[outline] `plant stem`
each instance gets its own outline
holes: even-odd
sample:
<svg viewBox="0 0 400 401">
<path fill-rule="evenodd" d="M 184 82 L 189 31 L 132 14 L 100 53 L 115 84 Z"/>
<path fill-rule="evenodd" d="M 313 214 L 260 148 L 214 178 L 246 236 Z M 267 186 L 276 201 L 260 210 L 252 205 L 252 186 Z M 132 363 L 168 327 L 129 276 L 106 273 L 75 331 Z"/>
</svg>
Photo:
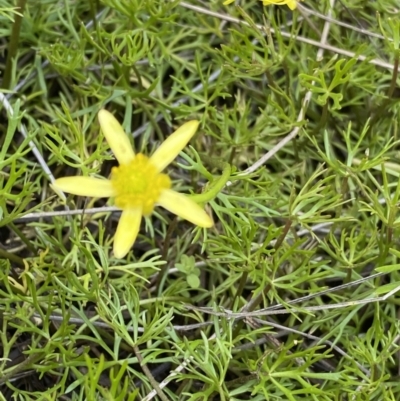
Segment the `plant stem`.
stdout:
<svg viewBox="0 0 400 401">
<path fill-rule="evenodd" d="M 136 347 L 136 344 L 133 348 L 135 354 L 137 358 L 144 373 L 162 401 L 170 401 L 163 392 L 159 386 L 158 382 L 155 380 L 152 374 L 145 363 L 143 363 L 143 358 L 137 345 Z"/>
<path fill-rule="evenodd" d="M 170 248 L 171 236 L 177 225 L 177 218 L 174 218 L 168 228 L 164 242 L 162 254 L 162 260 L 166 261 L 166 262 L 162 267 L 158 275 L 157 280 L 156 287 L 156 291 L 158 295 L 161 295 L 162 286 L 164 281 L 165 276 L 167 272 L 170 267 L 169 263 L 167 262 L 168 258 L 168 252 Z"/>
<path fill-rule="evenodd" d="M 16 255 L 5 250 L 0 248 L 0 258 L 2 258 L 10 260 L 12 262 L 16 263 L 21 266 L 25 266 L 24 265 L 23 259 Z"/>
<path fill-rule="evenodd" d="M 17 54 L 18 46 L 23 15 L 22 15 L 24 11 L 27 0 L 18 0 L 17 7 L 19 10 L 19 14 L 15 14 L 15 19 L 12 28 L 7 57 L 5 70 L 2 82 L 1 87 L 5 89 L 10 89 L 12 74 L 12 69 L 13 61 Z"/>
</svg>

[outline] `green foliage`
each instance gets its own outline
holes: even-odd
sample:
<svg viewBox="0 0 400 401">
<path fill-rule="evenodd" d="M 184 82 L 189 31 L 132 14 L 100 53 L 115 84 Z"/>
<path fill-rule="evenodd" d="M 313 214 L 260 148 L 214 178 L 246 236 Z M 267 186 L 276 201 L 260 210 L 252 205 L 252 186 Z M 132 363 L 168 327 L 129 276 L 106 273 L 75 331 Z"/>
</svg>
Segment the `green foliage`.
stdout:
<svg viewBox="0 0 400 401">
<path fill-rule="evenodd" d="M 318 104 L 325 105 L 330 97 L 334 103 L 332 110 L 337 110 L 342 108 L 341 103 L 344 96 L 342 92 L 346 88 L 337 88 L 349 82 L 351 75 L 350 71 L 356 63 L 356 59 L 351 59 L 347 61 L 343 59 L 336 61 L 337 57 L 333 57 L 328 63 L 323 66 L 323 69 L 318 69 L 313 75 L 301 74 L 299 75 L 302 86 L 314 93 L 320 94 L 317 97 Z M 331 72 L 333 72 L 333 76 L 329 84 L 328 82 L 327 84 L 325 76 Z M 341 89 L 340 92 L 334 92 L 335 89 Z"/>
<path fill-rule="evenodd" d="M 285 6 L 264 6 L 257 0 L 224 6 L 222 0 L 201 4 L 208 9 L 192 8 L 180 1 L 129 0 L 75 1 L 33 0 L 21 11 L 8 1 L 0 1 L 0 33 L 3 45 L 0 57 L 0 78 L 7 74 L 11 86 L 0 92 L 0 399 L 37 400 L 233 400 L 369 400 L 400 400 L 398 298 L 400 286 L 400 195 L 398 71 L 399 59 L 399 22 L 394 1 L 337 1 L 333 15 L 337 20 L 373 29 L 373 37 L 334 22 L 329 26 L 329 49 L 317 57 L 317 47 L 325 21 Z M 149 154 L 183 121 L 199 119 L 201 128 L 186 149 L 169 168 L 174 187 L 203 205 L 216 224 L 206 231 L 179 220 L 161 207 L 143 222 L 137 242 L 124 260 L 117 260 L 111 252 L 118 212 L 102 199 L 57 196 L 50 186 L 53 176 L 83 175 L 108 177 L 115 162 L 100 131 L 96 113 L 104 107 L 111 111 L 131 134 L 135 151 Z M 329 1 L 301 3 L 326 15 Z M 240 25 L 223 19 L 225 15 L 245 21 Z M 17 54 L 9 67 L 4 58 L 5 54 Z M 20 28 L 13 21 L 18 13 L 22 15 Z"/>
<path fill-rule="evenodd" d="M 200 285 L 200 269 L 195 266 L 195 258 L 192 256 L 188 257 L 187 255 L 182 255 L 181 262 L 176 264 L 176 268 L 180 271 L 186 275 L 186 280 L 188 284 L 191 288 L 198 288 Z"/>
</svg>

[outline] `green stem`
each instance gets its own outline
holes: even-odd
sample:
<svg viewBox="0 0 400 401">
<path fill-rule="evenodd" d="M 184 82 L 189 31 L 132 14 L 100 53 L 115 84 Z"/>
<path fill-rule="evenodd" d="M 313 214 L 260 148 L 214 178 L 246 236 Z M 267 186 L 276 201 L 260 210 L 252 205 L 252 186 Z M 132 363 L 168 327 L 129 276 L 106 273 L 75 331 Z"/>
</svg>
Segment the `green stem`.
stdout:
<svg viewBox="0 0 400 401">
<path fill-rule="evenodd" d="M 275 244 L 274 249 L 277 250 L 279 249 L 287 235 L 292 225 L 292 220 L 290 219 L 289 218 L 286 222 L 282 232 L 278 238 Z"/>
<path fill-rule="evenodd" d="M 156 292 L 160 297 L 161 295 L 162 289 L 165 278 L 168 271 L 170 267 L 170 265 L 167 261 L 168 261 L 168 252 L 170 248 L 170 245 L 172 234 L 176 227 L 177 223 L 177 218 L 174 218 L 174 219 L 170 225 L 169 223 L 169 225 L 164 242 L 162 254 L 162 260 L 166 261 L 167 262 L 163 265 L 159 273 L 157 279 L 156 288 Z"/>
<path fill-rule="evenodd" d="M 279 94 L 280 89 L 278 85 L 276 83 L 272 75 L 269 70 L 270 69 L 266 69 L 265 73 L 267 77 L 267 79 L 268 85 L 274 90 L 272 90 L 275 95 L 275 100 L 276 98 L 277 102 L 282 109 L 284 108 L 281 98 Z"/>
<path fill-rule="evenodd" d="M 36 253 L 36 249 L 35 248 L 32 244 L 30 240 L 25 236 L 23 232 L 12 223 L 9 223 L 10 227 L 14 232 L 21 240 L 23 242 L 24 242 L 28 249 L 34 254 Z"/>
<path fill-rule="evenodd" d="M 0 260 L 1 258 L 10 260 L 12 262 L 16 263 L 21 266 L 25 266 L 23 260 L 23 259 L 12 253 L 8 252 L 5 250 L 0 248 Z"/>
<path fill-rule="evenodd" d="M 152 386 L 157 393 L 157 394 L 162 401 L 169 401 L 168 397 L 164 394 L 158 383 L 154 378 L 152 374 L 145 363 L 143 358 L 137 345 L 136 347 L 136 344 L 133 348 L 135 354 L 144 373 Z"/>
<path fill-rule="evenodd" d="M 399 63 L 399 57 L 397 56 L 394 61 L 394 65 L 391 82 L 389 87 L 388 94 L 387 93 L 388 98 L 392 98 L 395 88 L 396 90 L 397 84 L 398 71 Z"/>
<path fill-rule="evenodd" d="M 244 289 L 247 282 L 248 276 L 248 271 L 246 271 L 242 273 L 240 280 L 239 285 L 234 296 L 233 300 L 231 304 L 231 309 L 232 309 L 237 299 L 241 297 Z"/>
<path fill-rule="evenodd" d="M 394 61 L 394 67 L 391 81 L 390 85 L 388 89 L 387 98 L 385 98 L 380 106 L 375 110 L 373 115 L 369 123 L 369 129 L 373 134 L 373 128 L 376 123 L 388 109 L 390 105 L 390 101 L 397 86 L 397 82 L 399 62 L 399 57 L 396 57 Z"/>
<path fill-rule="evenodd" d="M 262 291 L 249 301 L 245 308 L 242 309 L 241 312 L 250 312 L 254 311 L 257 306 L 261 303 L 264 297 L 269 291 L 271 289 L 271 285 L 267 284 Z M 244 324 L 243 320 L 240 320 L 237 324 L 233 332 L 233 338 L 235 338 L 239 335 L 242 328 L 243 328 Z"/>
<path fill-rule="evenodd" d="M 8 368 L 6 373 L 2 372 L 4 373 L 0 379 L 0 385 L 1 385 L 8 382 L 11 378 L 17 375 L 18 373 L 29 370 L 28 368 L 32 366 L 36 363 L 42 359 L 45 354 L 44 352 L 37 352 L 39 353 L 32 354 L 29 356 L 22 362 L 16 366 L 9 369 Z"/>
<path fill-rule="evenodd" d="M 97 7 L 98 9 L 97 5 L 99 4 L 94 4 L 94 0 L 90 0 L 89 2 L 90 8 L 90 14 L 93 21 L 93 25 L 96 31 L 97 28 L 97 24 L 96 11 Z"/>
<path fill-rule="evenodd" d="M 19 14 L 15 14 L 15 19 L 12 28 L 7 57 L 5 70 L 3 78 L 1 87 L 5 89 L 10 89 L 12 74 L 12 69 L 13 61 L 17 54 L 18 46 L 23 15 L 22 15 L 24 11 L 27 0 L 18 0 L 17 7 Z"/>
<path fill-rule="evenodd" d="M 326 102 L 322 109 L 322 113 L 320 117 L 320 120 L 315 129 L 316 134 L 317 133 L 321 132 L 324 127 L 326 126 L 328 119 L 329 114 L 328 111 L 329 111 L 328 106 L 328 102 Z"/>
<path fill-rule="evenodd" d="M 206 192 L 199 194 L 195 195 L 191 195 L 190 198 L 197 203 L 205 203 L 210 201 L 215 198 L 222 189 L 223 189 L 230 178 L 231 174 L 231 167 L 229 163 L 225 163 L 223 169 L 222 175 L 217 179 L 209 185 Z"/>
</svg>

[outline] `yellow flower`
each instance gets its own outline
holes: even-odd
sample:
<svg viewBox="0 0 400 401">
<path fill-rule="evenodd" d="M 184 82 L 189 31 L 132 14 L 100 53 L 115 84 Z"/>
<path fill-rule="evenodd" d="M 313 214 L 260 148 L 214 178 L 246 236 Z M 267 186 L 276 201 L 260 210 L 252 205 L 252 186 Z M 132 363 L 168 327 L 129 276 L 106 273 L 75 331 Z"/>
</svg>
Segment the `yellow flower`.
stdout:
<svg viewBox="0 0 400 401">
<path fill-rule="evenodd" d="M 295 0 L 261 0 L 263 3 L 263 5 L 269 5 L 273 4 L 278 5 L 286 5 L 292 10 L 296 9 L 297 5 L 297 1 Z M 234 2 L 236 0 L 227 0 L 222 4 L 229 4 Z"/>
<path fill-rule="evenodd" d="M 114 239 L 114 256 L 121 259 L 128 253 L 136 239 L 140 226 L 142 216 L 151 214 L 155 205 L 160 205 L 171 212 L 201 227 L 208 228 L 213 225 L 212 220 L 200 206 L 188 197 L 172 190 L 170 177 L 162 172 L 177 156 L 195 134 L 199 125 L 198 121 L 190 121 L 184 124 L 165 140 L 150 158 L 140 153 L 135 155 L 129 140 L 122 127 L 112 114 L 105 110 L 100 110 L 98 117 L 102 131 L 110 147 L 119 163 L 119 167 L 113 167 L 110 180 L 79 176 L 58 178 L 53 185 L 58 190 L 80 196 L 101 197 L 115 197 L 115 205 L 123 210 Z"/>
<path fill-rule="evenodd" d="M 296 9 L 297 5 L 297 1 L 295 0 L 262 0 L 264 6 L 265 5 L 275 4 L 278 5 L 285 5 L 285 4 L 292 10 Z"/>
</svg>

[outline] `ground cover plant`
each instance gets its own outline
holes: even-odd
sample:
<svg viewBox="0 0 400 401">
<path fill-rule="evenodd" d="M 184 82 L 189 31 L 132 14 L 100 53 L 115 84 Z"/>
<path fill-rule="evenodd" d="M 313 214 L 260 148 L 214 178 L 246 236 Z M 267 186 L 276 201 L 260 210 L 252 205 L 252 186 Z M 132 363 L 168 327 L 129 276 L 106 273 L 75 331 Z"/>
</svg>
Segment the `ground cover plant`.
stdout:
<svg viewBox="0 0 400 401">
<path fill-rule="evenodd" d="M 0 0 L 0 400 L 327 400 L 400 400 L 399 256 L 400 204 L 399 100 L 400 12 L 397 0 L 237 1 L 102 0 L 98 1 Z M 165 191 L 183 194 L 166 200 Z M 139 211 L 133 218 L 122 217 L 134 209 Z"/>
</svg>

